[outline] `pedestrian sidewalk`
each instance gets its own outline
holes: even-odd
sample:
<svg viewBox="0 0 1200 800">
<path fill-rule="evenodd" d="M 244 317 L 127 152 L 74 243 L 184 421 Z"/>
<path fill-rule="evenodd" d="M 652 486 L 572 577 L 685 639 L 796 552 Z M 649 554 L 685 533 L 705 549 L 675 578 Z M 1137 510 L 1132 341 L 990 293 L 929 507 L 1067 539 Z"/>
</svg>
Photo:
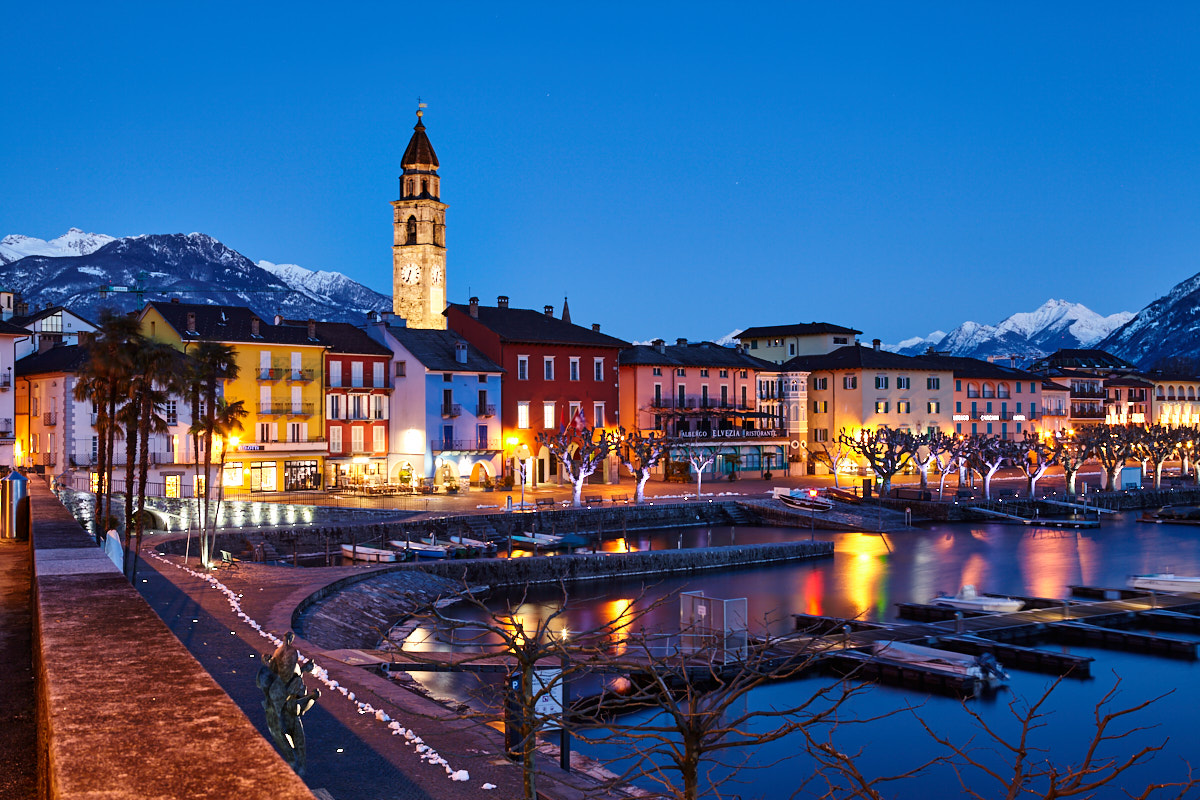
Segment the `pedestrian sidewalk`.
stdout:
<svg viewBox="0 0 1200 800">
<path fill-rule="evenodd" d="M 32 646 L 31 565 L 30 542 L 0 541 L 0 664 L 4 664 L 4 689 L 0 694 L 0 800 L 23 799 L 37 796 L 37 753 L 36 702 Z"/>
</svg>

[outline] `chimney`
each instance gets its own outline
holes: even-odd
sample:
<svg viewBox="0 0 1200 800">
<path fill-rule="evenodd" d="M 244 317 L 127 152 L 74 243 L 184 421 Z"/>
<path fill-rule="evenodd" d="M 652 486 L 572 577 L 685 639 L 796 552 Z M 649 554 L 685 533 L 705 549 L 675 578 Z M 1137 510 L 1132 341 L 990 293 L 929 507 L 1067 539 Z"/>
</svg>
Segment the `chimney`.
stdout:
<svg viewBox="0 0 1200 800">
<path fill-rule="evenodd" d="M 500 295 L 497 299 L 498 308 L 505 309 L 509 308 L 509 297 L 504 295 Z"/>
<path fill-rule="evenodd" d="M 284 324 L 284 318 L 282 314 L 277 313 L 273 319 L 273 324 L 277 326 Z"/>
<path fill-rule="evenodd" d="M 554 317 L 554 309 L 553 305 L 544 305 L 544 312 L 545 316 L 550 317 Z"/>
<path fill-rule="evenodd" d="M 308 338 L 311 340 L 316 340 L 317 338 L 316 323 L 314 319 L 311 318 L 307 320 Z"/>
<path fill-rule="evenodd" d="M 456 342 L 455 349 L 455 359 L 458 364 L 466 364 L 468 352 L 467 345 L 465 341 L 460 340 Z"/>
<path fill-rule="evenodd" d="M 186 333 L 196 333 L 196 316 L 195 312 L 188 311 L 186 318 Z"/>
<path fill-rule="evenodd" d="M 181 300 L 177 297 L 173 297 L 170 299 L 170 303 L 175 304 L 179 304 Z"/>
<path fill-rule="evenodd" d="M 872 340 L 872 347 L 874 351 L 879 351 L 881 346 L 881 340 L 877 338 Z"/>
<path fill-rule="evenodd" d="M 682 338 L 677 338 L 676 342 L 677 346 L 686 346 L 688 343 L 688 339 L 680 337 Z"/>
<path fill-rule="evenodd" d="M 469 300 L 469 313 L 472 319 L 478 319 L 479 309 L 479 297 L 471 297 Z"/>
<path fill-rule="evenodd" d="M 260 327 L 261 321 L 256 317 L 251 317 L 251 335 L 255 337 L 260 337 Z"/>
<path fill-rule="evenodd" d="M 46 334 L 40 334 L 38 342 L 38 352 L 42 353 L 49 350 L 57 344 L 57 340 L 54 336 Z"/>
<path fill-rule="evenodd" d="M 592 326 L 592 331 L 595 332 L 599 333 L 600 331 L 600 324 L 598 323 L 593 323 Z"/>
<path fill-rule="evenodd" d="M 653 339 L 651 345 L 660 353 L 665 353 L 665 341 L 662 339 Z"/>
<path fill-rule="evenodd" d="M 379 320 L 385 324 L 385 325 L 389 325 L 393 323 L 393 311 L 385 311 L 378 312 Z"/>
<path fill-rule="evenodd" d="M 744 345 L 739 341 L 735 346 L 735 350 L 738 354 L 742 354 L 744 351 Z"/>
</svg>

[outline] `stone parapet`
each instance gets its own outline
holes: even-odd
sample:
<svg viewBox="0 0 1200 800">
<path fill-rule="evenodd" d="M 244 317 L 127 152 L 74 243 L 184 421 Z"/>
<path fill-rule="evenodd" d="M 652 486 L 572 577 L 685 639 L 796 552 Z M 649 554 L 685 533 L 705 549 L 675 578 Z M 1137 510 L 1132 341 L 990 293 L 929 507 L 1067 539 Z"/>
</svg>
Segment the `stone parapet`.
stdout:
<svg viewBox="0 0 1200 800">
<path fill-rule="evenodd" d="M 39 796 L 49 798 L 103 798 L 107 800 L 165 798 L 238 798 L 242 800 L 313 800 L 314 795 L 171 632 L 42 482 L 31 479 L 33 564 L 34 662 L 38 686 L 38 750 Z"/>
</svg>

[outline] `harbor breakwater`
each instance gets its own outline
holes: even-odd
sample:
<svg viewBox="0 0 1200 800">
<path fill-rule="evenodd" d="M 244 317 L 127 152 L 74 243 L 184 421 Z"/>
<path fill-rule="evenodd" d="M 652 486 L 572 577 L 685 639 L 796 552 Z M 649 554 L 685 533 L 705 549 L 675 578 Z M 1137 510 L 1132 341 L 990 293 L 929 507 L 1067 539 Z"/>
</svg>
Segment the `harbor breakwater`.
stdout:
<svg viewBox="0 0 1200 800">
<path fill-rule="evenodd" d="M 340 579 L 307 596 L 293 612 L 292 625 L 301 637 L 326 649 L 375 647 L 392 625 L 437 600 L 479 585 L 495 588 L 524 585 L 694 573 L 749 567 L 834 555 L 832 542 L 808 541 L 675 550 L 587 554 L 412 563 L 376 568 Z"/>
</svg>

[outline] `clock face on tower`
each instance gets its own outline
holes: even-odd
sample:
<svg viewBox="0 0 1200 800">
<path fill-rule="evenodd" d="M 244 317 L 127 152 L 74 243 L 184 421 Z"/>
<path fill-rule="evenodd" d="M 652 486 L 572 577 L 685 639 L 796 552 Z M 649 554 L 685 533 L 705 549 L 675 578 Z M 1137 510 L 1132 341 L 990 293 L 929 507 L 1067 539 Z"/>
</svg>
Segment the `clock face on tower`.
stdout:
<svg viewBox="0 0 1200 800">
<path fill-rule="evenodd" d="M 400 275 L 401 280 L 405 283 L 411 285 L 418 283 L 421 277 L 421 271 L 419 265 L 412 263 L 408 263 L 401 268 Z"/>
<path fill-rule="evenodd" d="M 443 278 L 442 269 L 436 266 L 431 269 L 430 278 L 433 285 L 441 285 Z"/>
</svg>

